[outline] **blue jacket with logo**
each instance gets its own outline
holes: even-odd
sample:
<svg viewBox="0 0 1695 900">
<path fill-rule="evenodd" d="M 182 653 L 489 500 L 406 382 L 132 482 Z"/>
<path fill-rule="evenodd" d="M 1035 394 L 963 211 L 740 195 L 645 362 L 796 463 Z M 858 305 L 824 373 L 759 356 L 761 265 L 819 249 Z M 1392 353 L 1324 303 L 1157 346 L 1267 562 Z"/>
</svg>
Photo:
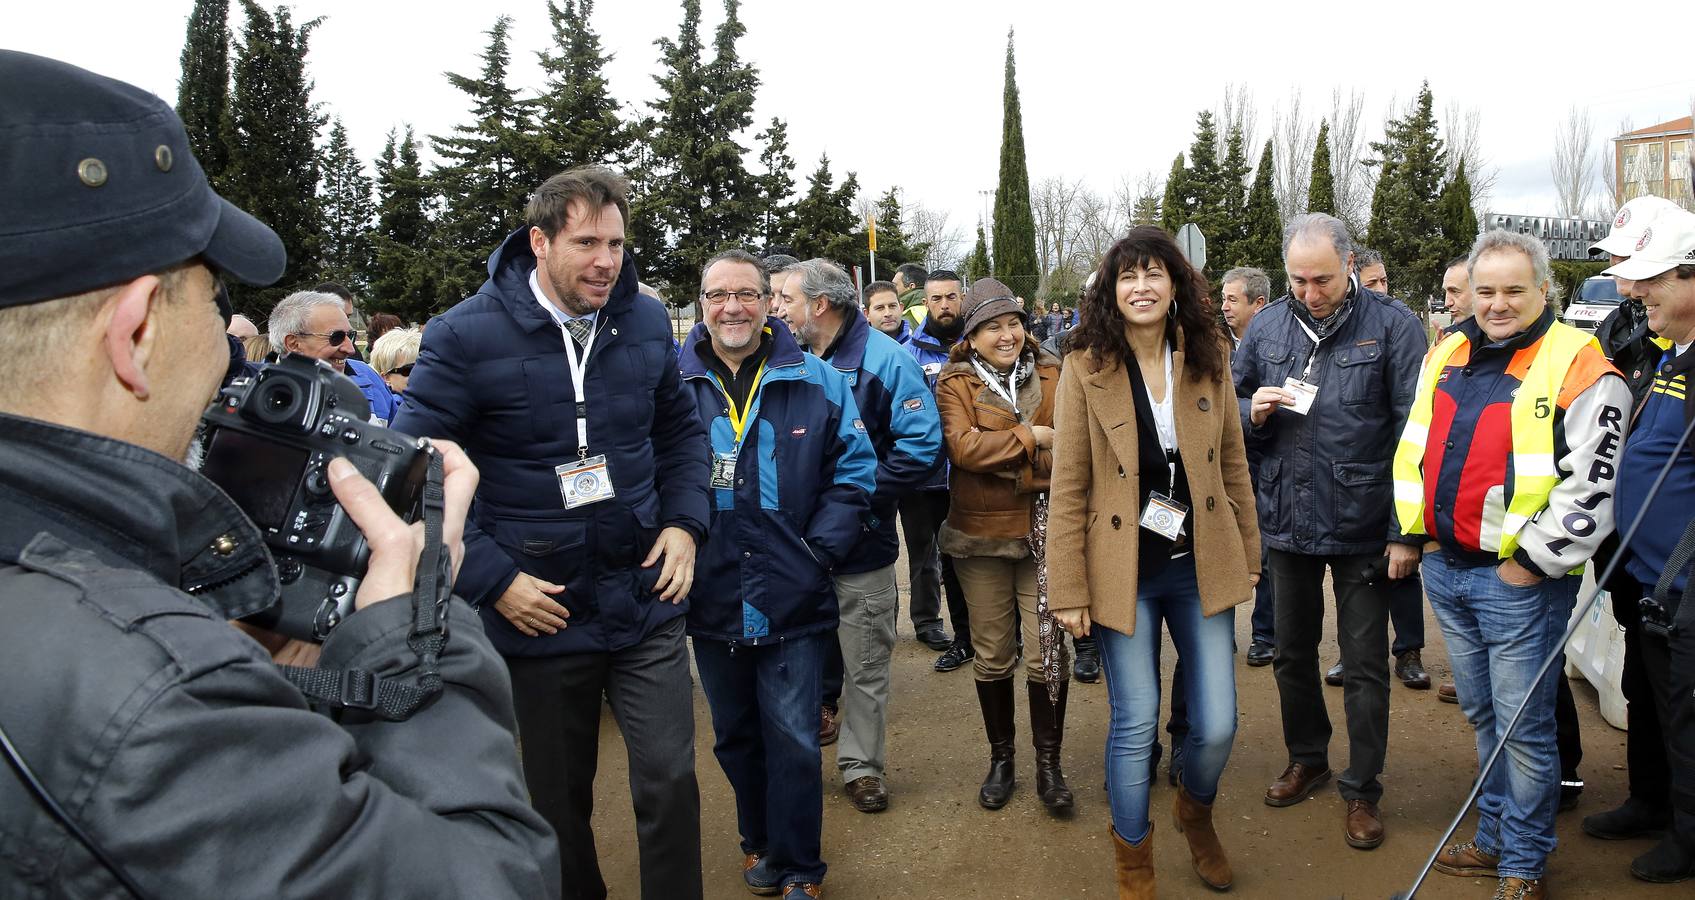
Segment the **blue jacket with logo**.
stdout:
<svg viewBox="0 0 1695 900">
<path fill-rule="evenodd" d="M 831 572 L 861 541 L 877 476 L 877 458 L 846 379 L 817 357 L 803 352 L 785 325 L 773 317 L 766 326 L 771 344 L 763 376 L 747 400 L 748 428 L 738 451 L 726 395 L 699 352 L 711 347 L 704 322 L 692 329 L 680 360 L 684 385 L 693 396 L 699 424 L 709 433 L 712 454 L 736 454 L 733 488 L 711 489 L 711 534 L 697 557 L 687 630 L 697 638 L 757 644 L 834 628 L 838 613 Z"/>
<path fill-rule="evenodd" d="M 932 388 L 927 385 L 921 368 L 903 346 L 874 328 L 862 316 L 851 315 L 835 343 L 828 362 L 846 377 L 877 456 L 876 487 L 872 499 L 867 533 L 836 569 L 841 575 L 867 572 L 895 563 L 900 551 L 896 527 L 897 506 L 903 496 L 924 486 L 938 469 L 943 455 L 940 417 Z"/>
<path fill-rule="evenodd" d="M 397 401 L 393 392 L 377 372 L 364 362 L 350 358 L 345 361 L 346 375 L 356 383 L 371 406 L 371 416 L 386 423 L 393 419 L 397 411 Z"/>
<path fill-rule="evenodd" d="M 925 325 L 914 329 L 904 346 L 920 366 L 925 382 L 933 398 L 941 369 L 947 364 L 951 345 L 932 335 L 927 329 L 928 319 Z M 919 489 L 926 491 L 946 491 L 948 487 L 948 464 L 945 453 L 942 453 L 942 464 Z"/>
<path fill-rule="evenodd" d="M 679 380 L 669 317 L 659 301 L 638 294 L 635 263 L 627 252 L 611 296 L 599 312 L 585 376 L 589 455 L 605 455 L 615 497 L 566 510 L 555 467 L 579 460 L 574 388 L 560 329 L 536 299 L 528 281 L 536 265 L 525 229 L 519 229 L 489 258 L 489 279 L 476 294 L 431 320 L 393 428 L 408 434 L 449 438 L 460 443 L 482 474 L 465 534 L 466 552 L 455 590 L 480 609 L 489 639 L 503 655 L 533 657 L 620 650 L 637 644 L 656 628 L 686 613 L 688 606 L 659 601 L 654 592 L 661 566 L 640 567 L 662 528 L 676 525 L 703 539 L 708 521 L 708 448 L 692 395 Z M 566 587 L 555 599 L 572 614 L 556 635 L 524 636 L 492 606 L 520 572 Z"/>
</svg>

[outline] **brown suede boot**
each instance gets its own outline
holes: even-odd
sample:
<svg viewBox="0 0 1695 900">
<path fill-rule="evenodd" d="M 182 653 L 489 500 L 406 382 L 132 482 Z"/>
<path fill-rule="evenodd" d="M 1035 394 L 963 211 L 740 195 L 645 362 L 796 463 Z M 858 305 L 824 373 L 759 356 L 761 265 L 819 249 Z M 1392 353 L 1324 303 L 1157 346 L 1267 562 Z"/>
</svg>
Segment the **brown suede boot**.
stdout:
<svg viewBox="0 0 1695 900">
<path fill-rule="evenodd" d="M 1115 848 L 1116 876 L 1119 900 L 1155 900 L 1155 877 L 1152 860 L 1152 836 L 1153 826 L 1150 821 L 1149 831 L 1140 844 L 1132 845 L 1119 835 L 1115 829 L 1111 830 Z"/>
<path fill-rule="evenodd" d="M 1212 819 L 1213 807 L 1196 801 L 1183 787 L 1179 787 L 1173 809 L 1175 828 L 1187 838 L 1195 871 L 1208 886 L 1218 891 L 1229 890 L 1233 881 L 1233 873 L 1226 854 L 1217 836 Z"/>
</svg>

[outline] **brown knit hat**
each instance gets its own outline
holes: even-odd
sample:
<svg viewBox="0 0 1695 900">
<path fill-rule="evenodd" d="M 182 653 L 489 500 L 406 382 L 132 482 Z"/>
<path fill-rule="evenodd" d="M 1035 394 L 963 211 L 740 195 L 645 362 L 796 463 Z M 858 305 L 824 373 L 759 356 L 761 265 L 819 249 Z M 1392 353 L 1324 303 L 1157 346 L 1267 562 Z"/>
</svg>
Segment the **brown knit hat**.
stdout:
<svg viewBox="0 0 1695 900">
<path fill-rule="evenodd" d="M 964 322 L 962 334 L 969 336 L 978 326 L 1007 313 L 1018 313 L 1027 325 L 1028 313 L 1019 302 L 1010 288 L 994 278 L 982 278 L 973 283 L 967 294 L 963 316 Z"/>
</svg>

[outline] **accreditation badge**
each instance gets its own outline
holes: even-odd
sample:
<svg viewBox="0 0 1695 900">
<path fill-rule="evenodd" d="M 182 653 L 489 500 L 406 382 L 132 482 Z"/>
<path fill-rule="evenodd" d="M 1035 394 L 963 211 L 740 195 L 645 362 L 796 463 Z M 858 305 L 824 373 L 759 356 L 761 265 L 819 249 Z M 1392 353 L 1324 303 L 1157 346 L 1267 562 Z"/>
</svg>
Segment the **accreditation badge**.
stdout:
<svg viewBox="0 0 1695 900">
<path fill-rule="evenodd" d="M 1302 415 L 1308 414 L 1318 391 L 1318 386 L 1289 376 L 1285 381 L 1283 388 L 1294 396 L 1294 405 L 1283 407 Z"/>
<path fill-rule="evenodd" d="M 738 455 L 734 452 L 725 453 L 719 452 L 714 454 L 711 471 L 710 487 L 714 489 L 733 489 Z"/>
<path fill-rule="evenodd" d="M 572 509 L 615 497 L 615 493 L 608 469 L 607 460 L 603 454 L 585 458 L 577 462 L 555 467 L 555 473 L 558 478 L 565 508 Z"/>
<path fill-rule="evenodd" d="M 1140 525 L 1174 542 L 1180 538 L 1189 510 L 1188 506 L 1158 491 L 1152 491 L 1147 506 L 1142 515 Z"/>
</svg>

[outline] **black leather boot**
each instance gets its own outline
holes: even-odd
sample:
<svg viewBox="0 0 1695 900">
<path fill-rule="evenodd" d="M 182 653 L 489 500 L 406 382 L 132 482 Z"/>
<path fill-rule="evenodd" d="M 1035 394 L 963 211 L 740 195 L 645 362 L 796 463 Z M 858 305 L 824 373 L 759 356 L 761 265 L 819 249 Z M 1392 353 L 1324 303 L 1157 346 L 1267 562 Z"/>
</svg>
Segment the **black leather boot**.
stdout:
<svg viewBox="0 0 1695 900">
<path fill-rule="evenodd" d="M 985 809 L 998 810 L 1006 805 L 1016 784 L 1014 760 L 1015 753 L 1014 689 L 1012 676 L 997 681 L 975 682 L 991 752 L 990 766 L 979 793 L 979 802 Z"/>
<path fill-rule="evenodd" d="M 1073 793 L 1066 784 L 1061 767 L 1061 754 L 1069 681 L 1060 682 L 1057 702 L 1050 701 L 1047 685 L 1043 682 L 1027 681 L 1033 746 L 1035 750 L 1038 794 L 1043 804 L 1052 812 L 1070 811 L 1074 803 Z"/>
</svg>

